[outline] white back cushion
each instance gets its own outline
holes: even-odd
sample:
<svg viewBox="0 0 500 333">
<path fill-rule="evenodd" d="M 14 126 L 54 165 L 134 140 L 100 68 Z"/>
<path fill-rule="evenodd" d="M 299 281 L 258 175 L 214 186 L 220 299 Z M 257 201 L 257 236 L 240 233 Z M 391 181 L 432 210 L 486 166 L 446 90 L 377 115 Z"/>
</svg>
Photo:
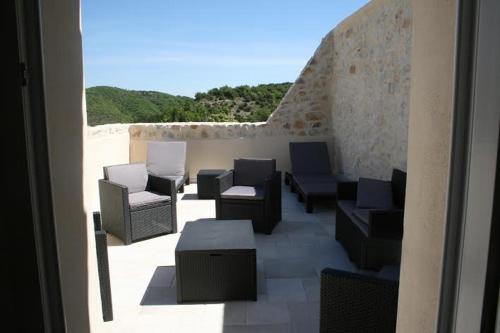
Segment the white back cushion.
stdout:
<svg viewBox="0 0 500 333">
<path fill-rule="evenodd" d="M 104 168 L 105 178 L 112 182 L 122 185 L 127 186 L 129 193 L 133 193 L 143 191 L 147 188 L 148 175 L 146 165 L 141 163 L 137 163 L 135 164 L 130 164 L 111 166 Z"/>
<path fill-rule="evenodd" d="M 186 142 L 148 142 L 147 159 L 147 168 L 150 173 L 160 176 L 181 176 L 185 175 L 186 153 Z"/>
</svg>

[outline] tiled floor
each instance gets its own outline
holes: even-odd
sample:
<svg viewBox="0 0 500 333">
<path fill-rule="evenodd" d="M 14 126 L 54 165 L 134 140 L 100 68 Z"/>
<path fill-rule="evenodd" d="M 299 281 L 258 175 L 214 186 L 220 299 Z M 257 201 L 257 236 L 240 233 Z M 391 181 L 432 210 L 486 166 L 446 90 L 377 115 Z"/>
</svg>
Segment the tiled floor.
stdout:
<svg viewBox="0 0 500 333">
<path fill-rule="evenodd" d="M 295 332 L 319 332 L 319 273 L 325 266 L 357 272 L 355 265 L 350 262 L 342 246 L 334 240 L 335 224 L 335 213 L 329 204 L 318 207 L 313 214 L 306 214 L 303 205 L 297 202 L 295 195 L 283 187 L 283 220 L 275 229 L 272 235 L 256 234 L 258 281 L 258 302 L 236 302 L 178 305 L 176 301 L 174 249 L 180 234 L 168 235 L 125 246 L 109 235 L 109 255 L 114 315 L 114 321 L 106 323 L 106 331 L 111 332 Z M 178 223 L 180 232 L 186 221 L 215 217 L 215 204 L 213 200 L 196 200 L 196 185 L 190 185 L 178 201 Z M 397 276 L 399 267 L 386 267 L 378 273 L 369 273 L 391 277 Z"/>
</svg>

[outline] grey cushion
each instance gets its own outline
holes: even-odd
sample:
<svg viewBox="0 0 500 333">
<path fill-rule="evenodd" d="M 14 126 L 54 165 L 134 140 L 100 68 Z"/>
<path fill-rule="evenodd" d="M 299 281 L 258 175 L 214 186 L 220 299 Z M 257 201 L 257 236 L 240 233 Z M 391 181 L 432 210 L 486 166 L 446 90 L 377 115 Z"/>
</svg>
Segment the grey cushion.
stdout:
<svg viewBox="0 0 500 333">
<path fill-rule="evenodd" d="M 150 173 L 160 176 L 182 176 L 185 174 L 186 156 L 186 142 L 148 142 L 147 155 L 147 168 Z"/>
<path fill-rule="evenodd" d="M 358 218 L 354 216 L 354 211 L 357 210 L 356 203 L 356 201 L 350 200 L 339 200 L 337 203 L 339 209 L 341 209 L 349 218 L 364 234 L 368 236 L 369 232 L 368 233 L 369 229 L 368 224 L 363 222 Z"/>
<path fill-rule="evenodd" d="M 369 222 L 370 209 L 357 209 L 353 210 L 353 215 L 368 226 Z"/>
<path fill-rule="evenodd" d="M 290 154 L 292 170 L 292 174 L 332 174 L 331 168 L 330 159 L 326 142 L 291 142 L 289 145 Z"/>
<path fill-rule="evenodd" d="M 127 187 L 129 193 L 133 193 L 143 191 L 145 190 L 147 185 L 148 179 L 148 175 L 146 165 L 141 163 L 135 164 L 129 164 L 119 165 L 104 167 L 104 173 L 105 179 L 110 181 Z"/>
<path fill-rule="evenodd" d="M 350 200 L 341 200 L 337 201 L 337 204 L 346 214 L 351 216 L 356 209 L 356 201 Z"/>
<path fill-rule="evenodd" d="M 357 208 L 362 208 L 391 209 L 393 206 L 392 185 L 391 182 L 373 179 L 365 178 L 360 178 L 358 183 L 357 194 Z"/>
<path fill-rule="evenodd" d="M 129 205 L 131 210 L 134 210 L 147 207 L 147 206 L 164 203 L 166 204 L 171 201 L 171 197 L 154 193 L 155 192 L 144 191 L 136 192 L 129 195 Z"/>
<path fill-rule="evenodd" d="M 234 184 L 240 186 L 263 186 L 265 179 L 271 176 L 275 173 L 276 169 L 276 161 L 273 159 L 235 159 L 234 162 Z"/>
<path fill-rule="evenodd" d="M 221 198 L 226 199 L 236 199 L 257 200 L 264 200 L 264 192 L 262 187 L 256 186 L 233 186 L 228 189 L 221 194 Z"/>
<path fill-rule="evenodd" d="M 336 176 L 323 174 L 304 174 L 300 175 L 294 175 L 293 177 L 297 183 L 337 183 L 338 180 Z"/>
</svg>

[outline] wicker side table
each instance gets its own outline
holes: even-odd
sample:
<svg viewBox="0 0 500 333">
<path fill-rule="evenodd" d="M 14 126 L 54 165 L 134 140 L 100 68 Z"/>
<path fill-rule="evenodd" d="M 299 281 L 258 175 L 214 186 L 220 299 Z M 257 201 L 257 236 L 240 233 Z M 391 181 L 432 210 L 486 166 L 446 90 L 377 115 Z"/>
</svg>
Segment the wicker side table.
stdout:
<svg viewBox="0 0 500 333">
<path fill-rule="evenodd" d="M 177 298 L 177 303 L 190 302 L 222 301 L 233 300 L 257 300 L 256 263 L 256 247 L 251 220 L 202 220 L 200 221 L 186 223 L 175 250 Z"/>
<path fill-rule="evenodd" d="M 224 173 L 227 170 L 215 169 L 203 169 L 198 172 L 197 177 L 197 191 L 199 199 L 215 199 L 215 191 L 216 193 L 215 184 L 215 178 Z"/>
</svg>

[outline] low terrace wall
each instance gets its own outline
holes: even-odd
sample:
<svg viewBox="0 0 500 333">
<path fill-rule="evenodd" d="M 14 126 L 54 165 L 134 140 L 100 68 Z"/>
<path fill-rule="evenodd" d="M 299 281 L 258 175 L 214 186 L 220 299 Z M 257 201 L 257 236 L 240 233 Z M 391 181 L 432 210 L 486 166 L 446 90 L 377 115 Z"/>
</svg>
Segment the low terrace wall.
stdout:
<svg viewBox="0 0 500 333">
<path fill-rule="evenodd" d="M 187 166 L 190 173 L 190 177 L 194 180 L 198 171 L 205 168 L 217 168 L 228 169 L 233 167 L 233 159 L 243 157 L 276 158 L 278 170 L 286 171 L 290 170 L 289 142 L 298 141 L 325 141 L 333 148 L 331 136 L 289 135 L 283 132 L 277 132 L 264 123 L 170 123 L 166 124 L 138 124 L 130 125 L 130 162 L 143 162 L 147 158 L 147 141 L 187 141 Z"/>
</svg>

